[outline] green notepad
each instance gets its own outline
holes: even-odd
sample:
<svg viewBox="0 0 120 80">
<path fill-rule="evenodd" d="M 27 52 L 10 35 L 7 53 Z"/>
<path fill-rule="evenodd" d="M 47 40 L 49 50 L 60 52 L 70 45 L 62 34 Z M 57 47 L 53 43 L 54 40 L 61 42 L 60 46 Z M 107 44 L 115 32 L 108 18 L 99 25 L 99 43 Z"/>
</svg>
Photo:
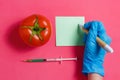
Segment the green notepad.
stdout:
<svg viewBox="0 0 120 80">
<path fill-rule="evenodd" d="M 84 17 L 82 16 L 74 16 L 76 17 L 72 16 L 66 16 L 68 17 L 64 16 L 57 16 L 56 19 L 56 46 L 83 46 L 84 45 L 83 40 L 83 32 L 80 32 L 79 27 L 78 29 L 78 24 L 84 25 Z"/>
</svg>

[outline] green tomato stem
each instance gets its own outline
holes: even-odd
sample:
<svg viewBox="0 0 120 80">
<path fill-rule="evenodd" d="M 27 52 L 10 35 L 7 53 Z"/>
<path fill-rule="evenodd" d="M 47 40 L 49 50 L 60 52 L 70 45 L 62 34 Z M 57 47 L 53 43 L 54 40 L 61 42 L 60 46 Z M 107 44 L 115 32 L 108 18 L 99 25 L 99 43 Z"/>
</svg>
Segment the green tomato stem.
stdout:
<svg viewBox="0 0 120 80">
<path fill-rule="evenodd" d="M 29 41 L 32 42 L 32 37 L 35 35 L 37 35 L 42 42 L 43 40 L 43 38 L 40 33 L 46 29 L 44 26 L 44 28 L 39 25 L 38 17 L 36 17 L 36 20 L 33 26 L 24 26 L 21 28 L 29 28 L 32 32 L 32 34 L 30 36 Z"/>
</svg>

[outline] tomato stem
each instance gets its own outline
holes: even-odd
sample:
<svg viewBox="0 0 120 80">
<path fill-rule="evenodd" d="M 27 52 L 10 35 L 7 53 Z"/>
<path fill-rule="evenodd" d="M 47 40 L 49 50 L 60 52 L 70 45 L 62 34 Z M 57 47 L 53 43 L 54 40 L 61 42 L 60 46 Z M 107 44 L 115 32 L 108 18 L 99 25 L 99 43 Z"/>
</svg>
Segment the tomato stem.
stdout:
<svg viewBox="0 0 120 80">
<path fill-rule="evenodd" d="M 36 19 L 33 26 L 24 26 L 21 28 L 29 28 L 32 32 L 32 34 L 30 36 L 29 41 L 32 42 L 32 37 L 35 35 L 37 35 L 41 41 L 43 41 L 43 37 L 39 34 L 46 29 L 44 26 L 44 28 L 40 26 L 37 15 L 36 18 Z"/>
</svg>

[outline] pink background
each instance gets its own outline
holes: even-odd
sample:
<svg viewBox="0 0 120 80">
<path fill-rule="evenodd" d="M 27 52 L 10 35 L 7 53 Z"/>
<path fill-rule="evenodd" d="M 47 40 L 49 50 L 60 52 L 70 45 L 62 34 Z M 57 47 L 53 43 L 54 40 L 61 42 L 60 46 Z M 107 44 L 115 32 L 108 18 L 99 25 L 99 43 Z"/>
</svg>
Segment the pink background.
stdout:
<svg viewBox="0 0 120 80">
<path fill-rule="evenodd" d="M 114 49 L 114 54 L 107 54 L 106 58 L 105 59 L 105 65 L 104 63 L 105 69 L 105 75 L 104 80 L 120 80 L 120 61 L 120 54 L 119 56 L 120 51 L 120 47 L 119 43 L 120 37 L 119 33 L 120 25 L 120 1 L 118 0 L 0 0 L 0 52 L 0 80 L 86 80 L 86 77 L 82 75 L 81 71 L 82 69 L 82 57 L 84 49 L 84 47 L 56 47 L 55 44 L 55 16 L 85 16 L 86 22 L 92 20 L 99 20 L 103 22 L 107 31 L 107 33 L 111 36 L 112 40 L 112 44 L 111 45 Z M 26 46 L 19 38 L 17 31 L 19 22 L 19 21 L 32 14 L 41 14 L 45 16 L 51 21 L 52 25 L 52 35 L 50 41 L 45 45 L 41 47 L 35 48 L 31 48 Z M 29 58 L 47 58 L 60 57 L 58 56 L 68 57 L 72 57 L 79 56 L 80 60 L 76 62 L 72 61 L 64 61 L 62 65 L 56 62 L 47 63 L 27 63 L 21 62 L 21 60 Z"/>
</svg>

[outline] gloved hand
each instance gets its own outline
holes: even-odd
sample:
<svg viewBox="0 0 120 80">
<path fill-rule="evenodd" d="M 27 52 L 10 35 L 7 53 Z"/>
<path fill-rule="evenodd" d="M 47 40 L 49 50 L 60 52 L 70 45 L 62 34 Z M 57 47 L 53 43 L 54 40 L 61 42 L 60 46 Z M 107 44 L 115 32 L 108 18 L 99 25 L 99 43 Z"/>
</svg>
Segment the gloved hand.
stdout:
<svg viewBox="0 0 120 80">
<path fill-rule="evenodd" d="M 111 40 L 110 37 L 107 36 L 105 29 L 102 23 L 98 21 L 93 21 L 89 22 L 85 24 L 84 23 L 84 28 L 90 31 L 89 32 L 86 36 L 86 34 L 84 35 L 85 37 L 84 36 L 85 48 L 84 53 L 83 64 L 83 68 L 82 72 L 85 74 L 92 73 L 97 73 L 102 76 L 104 76 L 104 70 L 103 65 L 104 59 L 106 52 L 102 47 L 100 47 L 96 41 L 96 38 L 97 36 L 108 44 L 110 44 Z"/>
</svg>

